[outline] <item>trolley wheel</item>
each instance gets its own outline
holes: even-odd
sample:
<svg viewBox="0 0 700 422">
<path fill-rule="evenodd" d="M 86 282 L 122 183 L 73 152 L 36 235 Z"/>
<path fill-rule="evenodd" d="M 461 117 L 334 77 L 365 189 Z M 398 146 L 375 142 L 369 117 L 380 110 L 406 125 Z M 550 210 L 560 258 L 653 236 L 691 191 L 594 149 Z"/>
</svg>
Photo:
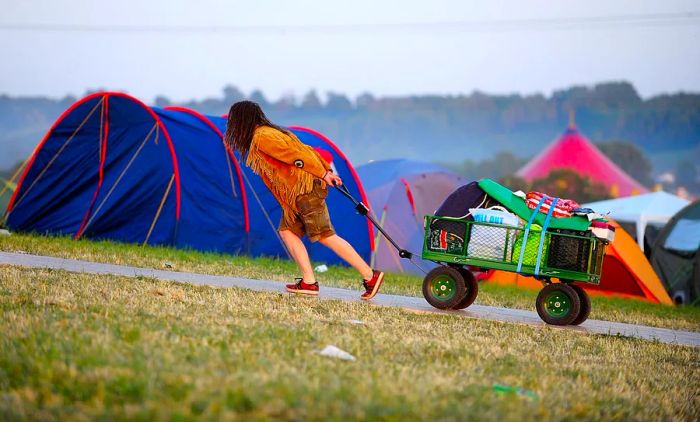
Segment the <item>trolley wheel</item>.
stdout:
<svg viewBox="0 0 700 422">
<path fill-rule="evenodd" d="M 475 300 L 478 294 L 478 283 L 473 273 L 469 270 L 465 268 L 459 268 L 458 270 L 464 279 L 465 283 L 465 288 L 466 290 L 465 295 L 459 303 L 452 308 L 454 309 L 464 309 L 471 305 Z"/>
<path fill-rule="evenodd" d="M 466 289 L 464 278 L 457 269 L 445 266 L 438 266 L 429 272 L 424 279 L 422 290 L 425 298 L 431 305 L 439 309 L 447 309 L 454 308 L 465 296 Z"/>
<path fill-rule="evenodd" d="M 536 300 L 536 305 L 537 313 L 544 322 L 554 325 L 569 325 L 577 318 L 580 312 L 581 306 L 579 295 L 571 286 L 561 283 L 555 283 L 545 286 L 539 293 Z"/>
<path fill-rule="evenodd" d="M 580 302 L 580 310 L 578 315 L 570 325 L 579 325 L 588 319 L 591 311 L 591 301 L 589 296 L 585 290 L 579 285 L 570 284 L 569 286 L 573 288 L 579 296 Z"/>
</svg>

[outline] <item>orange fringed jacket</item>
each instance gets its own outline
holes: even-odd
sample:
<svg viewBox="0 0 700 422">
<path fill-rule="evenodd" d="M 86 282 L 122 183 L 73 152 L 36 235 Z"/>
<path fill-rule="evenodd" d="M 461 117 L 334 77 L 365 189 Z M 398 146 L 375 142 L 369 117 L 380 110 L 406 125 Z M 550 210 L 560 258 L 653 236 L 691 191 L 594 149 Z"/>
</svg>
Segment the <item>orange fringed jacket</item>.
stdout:
<svg viewBox="0 0 700 422">
<path fill-rule="evenodd" d="M 294 215 L 299 212 L 296 205 L 296 197 L 308 193 L 312 190 L 314 178 L 323 178 L 327 171 L 331 170 L 330 165 L 311 147 L 303 143 L 292 133 L 288 134 L 268 126 L 259 126 L 255 131 L 248 154 L 246 163 L 255 173 L 259 175 L 278 201 L 283 209 L 283 217 L 290 225 L 294 220 Z"/>
</svg>

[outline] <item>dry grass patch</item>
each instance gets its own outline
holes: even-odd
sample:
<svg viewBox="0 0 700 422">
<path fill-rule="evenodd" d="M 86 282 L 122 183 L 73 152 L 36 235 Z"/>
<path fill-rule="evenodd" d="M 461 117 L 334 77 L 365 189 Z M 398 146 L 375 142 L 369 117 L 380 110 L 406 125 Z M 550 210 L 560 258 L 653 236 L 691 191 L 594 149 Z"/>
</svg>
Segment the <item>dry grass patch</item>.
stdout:
<svg viewBox="0 0 700 422">
<path fill-rule="evenodd" d="M 235 289 L 222 289 L 120 277 L 76 274 L 58 271 L 0 267 L 0 419 L 179 419 L 184 418 L 301 419 L 471 419 L 512 420 L 535 419 L 615 419 L 697 420 L 700 415 L 700 354 L 699 349 L 626 338 L 585 335 L 580 333 L 461 318 L 448 315 L 417 315 L 396 309 Z M 336 360 L 312 353 L 331 343 L 357 356 L 356 362 Z M 536 393 L 536 397 L 494 392 L 494 383 L 524 388 Z"/>
</svg>

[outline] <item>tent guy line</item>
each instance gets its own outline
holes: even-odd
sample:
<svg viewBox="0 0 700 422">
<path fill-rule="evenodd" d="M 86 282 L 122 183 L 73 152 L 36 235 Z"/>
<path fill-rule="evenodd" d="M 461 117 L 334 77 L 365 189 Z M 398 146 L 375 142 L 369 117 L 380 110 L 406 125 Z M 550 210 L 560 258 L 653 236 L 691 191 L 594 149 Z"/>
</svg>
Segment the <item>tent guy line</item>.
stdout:
<svg viewBox="0 0 700 422">
<path fill-rule="evenodd" d="M 575 331 L 590 334 L 621 336 L 672 344 L 700 347 L 700 332 L 681 331 L 662 328 L 596 320 L 588 320 L 580 326 L 563 326 L 559 327 L 547 325 L 539 318 L 535 312 L 479 305 L 473 305 L 466 310 L 458 311 L 443 311 L 432 307 L 421 298 L 395 295 L 379 294 L 372 301 L 373 305 L 395 307 L 421 313 L 442 314 L 510 323 L 519 323 L 546 329 L 555 329 Z M 283 284 L 272 281 L 159 270 L 35 255 L 20 253 L 0 252 L 0 265 L 12 265 L 36 268 L 47 268 L 93 274 L 107 274 L 130 277 L 150 277 L 160 280 L 211 286 L 244 288 L 256 291 L 282 293 Z M 324 299 L 360 302 L 359 296 L 356 291 L 338 288 L 324 287 L 321 291 L 320 298 Z"/>
</svg>

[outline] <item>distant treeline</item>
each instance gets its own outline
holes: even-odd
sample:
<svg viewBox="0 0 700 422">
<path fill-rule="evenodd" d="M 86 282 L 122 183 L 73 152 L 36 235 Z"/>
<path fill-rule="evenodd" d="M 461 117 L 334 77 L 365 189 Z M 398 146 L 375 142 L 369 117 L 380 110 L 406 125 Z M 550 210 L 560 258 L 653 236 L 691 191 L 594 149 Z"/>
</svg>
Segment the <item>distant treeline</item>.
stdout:
<svg viewBox="0 0 700 422">
<path fill-rule="evenodd" d="M 480 161 L 494 158 L 499 151 L 510 151 L 522 158 L 533 156 L 560 134 L 567 126 L 570 111 L 575 111 L 577 127 L 594 142 L 621 140 L 633 143 L 649 156 L 656 170 L 675 167 L 679 158 L 700 161 L 700 94 L 677 93 L 642 99 L 631 84 L 624 82 L 601 83 L 592 87 L 578 86 L 554 92 L 551 96 L 492 95 L 476 92 L 469 95 L 382 97 L 364 94 L 352 99 L 342 94 L 330 92 L 321 98 L 315 91 L 308 92 L 302 98 L 286 97 L 273 101 L 266 98 L 260 90 L 247 94 L 232 86 L 224 87 L 221 97 L 187 102 L 172 101 L 164 96 L 156 97 L 156 106 L 175 104 L 188 106 L 205 113 L 220 115 L 226 112 L 231 103 L 246 98 L 259 102 L 273 119 L 284 125 L 294 124 L 311 127 L 330 136 L 357 165 L 370 160 L 401 157 L 444 162 Z M 0 169 L 7 168 L 25 158 L 53 122 L 76 98 L 67 97 L 59 100 L 43 98 L 13 98 L 0 95 Z"/>
</svg>

